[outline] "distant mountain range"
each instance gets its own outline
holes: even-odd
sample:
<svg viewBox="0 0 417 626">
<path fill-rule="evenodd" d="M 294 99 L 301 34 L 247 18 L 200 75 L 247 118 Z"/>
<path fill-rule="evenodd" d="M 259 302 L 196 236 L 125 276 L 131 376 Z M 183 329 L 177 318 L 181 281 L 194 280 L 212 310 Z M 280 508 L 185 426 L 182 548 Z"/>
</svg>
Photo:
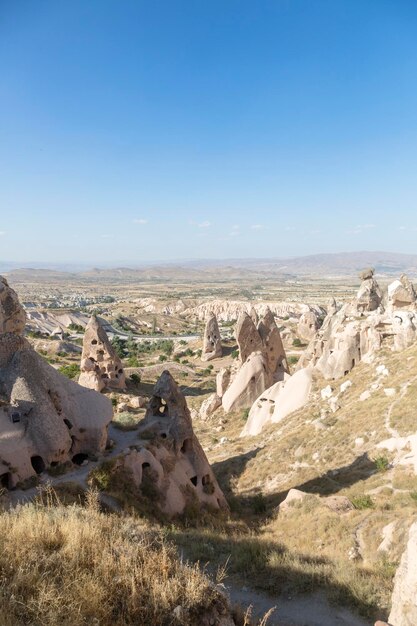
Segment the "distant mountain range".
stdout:
<svg viewBox="0 0 417 626">
<path fill-rule="evenodd" d="M 377 275 L 389 277 L 399 276 L 403 271 L 413 277 L 417 277 L 417 255 L 383 252 L 358 252 L 319 254 L 290 258 L 285 258 L 206 260 L 184 260 L 173 262 L 158 262 L 126 267 L 99 267 L 90 269 L 77 265 L 28 264 L 24 268 L 15 263 L 0 262 L 0 272 L 4 273 L 15 280 L 52 281 L 70 280 L 101 281 L 121 280 L 126 281 L 188 281 L 215 280 L 219 281 L 262 278 L 266 279 L 319 278 L 345 278 L 357 279 L 358 272 L 367 267 L 374 267 Z"/>
</svg>

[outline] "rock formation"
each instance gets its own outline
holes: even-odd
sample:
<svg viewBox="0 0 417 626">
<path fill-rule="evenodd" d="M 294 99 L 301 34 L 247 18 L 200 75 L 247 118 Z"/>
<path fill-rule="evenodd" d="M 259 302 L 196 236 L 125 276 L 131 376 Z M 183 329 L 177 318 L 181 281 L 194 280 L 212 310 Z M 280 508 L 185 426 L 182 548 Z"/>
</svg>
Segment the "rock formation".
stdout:
<svg viewBox="0 0 417 626">
<path fill-rule="evenodd" d="M 203 342 L 203 347 L 201 359 L 203 361 L 209 361 L 222 356 L 222 348 L 219 328 L 216 316 L 211 314 L 206 323 Z"/>
<path fill-rule="evenodd" d="M 216 380 L 216 395 L 220 398 L 222 398 L 228 387 L 230 383 L 231 376 L 231 372 L 230 368 L 223 368 L 217 373 Z"/>
<path fill-rule="evenodd" d="M 382 300 L 382 294 L 378 284 L 374 276 L 374 270 L 370 268 L 361 272 L 360 277 L 362 283 L 357 294 L 355 303 L 354 304 L 358 312 L 362 313 L 374 311 L 380 307 Z"/>
<path fill-rule="evenodd" d="M 392 598 L 392 608 L 389 619 L 389 623 L 395 626 L 415 626 L 417 623 L 417 521 L 411 527 L 409 534 L 408 543 L 395 577 L 394 586 L 394 590 Z"/>
<path fill-rule="evenodd" d="M 245 312 L 240 315 L 236 326 L 235 335 L 239 350 L 239 356 L 241 364 L 243 365 L 252 352 L 262 351 L 262 340 L 252 318 Z"/>
<path fill-rule="evenodd" d="M 283 381 L 279 381 L 260 395 L 254 403 L 249 413 L 249 416 L 244 428 L 241 433 L 241 436 L 256 435 L 260 433 L 265 425 L 269 423 L 277 423 L 295 411 L 305 406 L 309 399 L 312 382 L 312 368 L 298 370 L 293 376 L 286 375 Z"/>
<path fill-rule="evenodd" d="M 320 319 L 317 314 L 313 311 L 309 311 L 302 314 L 299 320 L 297 328 L 297 335 L 302 339 L 306 341 L 310 341 L 315 335 L 317 331 L 320 327 Z"/>
<path fill-rule="evenodd" d="M 71 381 L 57 371 L 35 352 L 27 340 L 21 335 L 24 325 L 24 316 L 15 293 L 1 280 L 3 290 L 9 291 L 6 297 L 1 299 L 0 310 L 1 328 L 15 330 L 0 333 L 0 480 L 3 487 L 12 488 L 19 482 L 38 474 L 52 465 L 71 460 L 77 463 L 88 455 L 104 450 L 107 439 L 107 428 L 113 413 L 111 403 L 108 399 Z"/>
<path fill-rule="evenodd" d="M 262 352 L 255 352 L 250 355 L 234 377 L 229 387 L 222 397 L 222 405 L 225 412 L 247 408 L 251 406 L 253 402 L 262 392 L 273 384 L 273 379 L 266 366 L 266 361 Z"/>
<path fill-rule="evenodd" d="M 122 390 L 126 388 L 125 376 L 122 364 L 109 340 L 105 331 L 97 317 L 93 315 L 90 320 L 86 328 L 83 341 L 83 349 L 81 363 L 81 373 L 78 383 L 83 386 L 96 391 L 101 391 L 105 389 L 117 389 Z"/>
<path fill-rule="evenodd" d="M 406 309 L 412 307 L 416 303 L 417 295 L 413 285 L 406 275 L 402 274 L 399 280 L 395 281 L 388 286 L 388 303 L 395 309 Z"/>
<path fill-rule="evenodd" d="M 164 371 L 154 388 L 154 394 L 150 401 L 144 420 L 140 423 L 139 436 L 140 442 L 136 448 L 119 459 L 118 463 L 130 471 L 134 485 L 139 489 L 148 481 L 157 493 L 154 503 L 167 515 L 171 516 L 183 513 L 188 505 L 206 506 L 211 508 L 228 510 L 228 505 L 213 473 L 203 450 L 193 431 L 190 413 L 185 399 L 171 375 L 168 371 Z"/>
<path fill-rule="evenodd" d="M 232 378 L 228 389 L 223 393 L 222 400 L 223 409 L 227 412 L 244 408 L 249 408 L 260 394 L 276 382 L 283 379 L 285 375 L 289 370 L 285 352 L 279 330 L 273 315 L 268 308 L 256 327 L 252 318 L 245 312 L 241 314 L 236 327 L 236 338 L 239 349 L 241 366 Z"/>
<path fill-rule="evenodd" d="M 11 333 L 22 335 L 24 331 L 26 320 L 26 316 L 23 308 L 20 304 L 16 293 L 9 287 L 8 283 L 4 277 L 0 276 L 0 334 Z"/>
</svg>

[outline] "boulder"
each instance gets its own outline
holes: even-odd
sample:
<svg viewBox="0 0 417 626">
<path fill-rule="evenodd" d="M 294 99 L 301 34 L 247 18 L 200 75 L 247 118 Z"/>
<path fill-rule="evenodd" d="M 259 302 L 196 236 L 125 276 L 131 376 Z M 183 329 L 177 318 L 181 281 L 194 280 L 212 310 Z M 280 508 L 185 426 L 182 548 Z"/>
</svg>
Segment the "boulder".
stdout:
<svg viewBox="0 0 417 626">
<path fill-rule="evenodd" d="M 221 398 L 214 393 L 209 396 L 201 405 L 199 415 L 201 420 L 206 421 L 222 404 Z"/>
<path fill-rule="evenodd" d="M 203 346 L 201 360 L 204 361 L 209 361 L 222 356 L 222 348 L 219 328 L 216 316 L 212 313 L 207 321 L 204 333 Z"/>
<path fill-rule="evenodd" d="M 172 516 L 183 513 L 188 505 L 228 511 L 228 505 L 207 460 L 206 456 L 193 430 L 191 416 L 185 399 L 171 375 L 168 371 L 164 371 L 156 384 L 144 419 L 140 424 L 138 435 L 139 441 L 135 449 L 120 457 L 115 467 L 123 467 L 128 470 L 140 497 L 140 490 L 144 483 L 149 483 L 155 493 L 152 499 L 154 505 L 160 508 L 165 515 Z"/>
<path fill-rule="evenodd" d="M 417 295 L 413 285 L 407 276 L 403 274 L 400 279 L 395 281 L 388 286 L 388 303 L 395 309 L 406 309 L 413 306 L 417 299 Z"/>
<path fill-rule="evenodd" d="M 81 363 L 81 374 L 78 381 L 80 385 L 96 391 L 101 391 L 107 389 L 124 390 L 126 387 L 125 375 L 122 363 L 109 340 L 105 331 L 99 319 L 93 314 L 86 328 L 83 341 L 83 347 Z"/>
</svg>

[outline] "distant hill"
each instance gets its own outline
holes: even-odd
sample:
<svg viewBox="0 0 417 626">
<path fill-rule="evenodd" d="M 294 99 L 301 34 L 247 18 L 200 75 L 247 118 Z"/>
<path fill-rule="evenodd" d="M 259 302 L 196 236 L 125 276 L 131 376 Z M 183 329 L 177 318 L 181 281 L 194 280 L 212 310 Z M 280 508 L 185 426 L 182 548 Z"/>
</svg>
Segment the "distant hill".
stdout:
<svg viewBox="0 0 417 626">
<path fill-rule="evenodd" d="M 413 277 L 417 277 L 417 255 L 383 252 L 363 251 L 359 252 L 318 254 L 291 258 L 285 258 L 206 260 L 183 260 L 179 262 L 158 262 L 135 267 L 95 268 L 80 271 L 79 267 L 65 271 L 59 267 L 39 269 L 35 267 L 17 268 L 15 264 L 0 262 L 0 270 L 15 281 L 56 282 L 64 280 L 73 280 L 89 282 L 109 282 L 113 281 L 138 282 L 156 281 L 160 282 L 181 281 L 221 281 L 246 279 L 281 280 L 300 278 L 348 278 L 356 280 L 359 272 L 369 266 L 374 267 L 378 276 L 395 277 L 404 272 Z"/>
</svg>

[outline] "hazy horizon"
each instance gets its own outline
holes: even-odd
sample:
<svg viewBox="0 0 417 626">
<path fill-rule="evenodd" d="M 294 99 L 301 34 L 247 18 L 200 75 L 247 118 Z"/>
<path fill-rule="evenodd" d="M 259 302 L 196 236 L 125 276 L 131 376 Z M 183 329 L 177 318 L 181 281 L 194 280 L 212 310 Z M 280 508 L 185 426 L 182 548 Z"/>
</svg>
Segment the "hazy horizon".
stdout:
<svg viewBox="0 0 417 626">
<path fill-rule="evenodd" d="M 159 0 L 154 2 L 103 0 L 65 2 L 18 3 L 5 0 L 0 6 L 0 137 L 0 257 L 9 262 L 41 258 L 43 263 L 138 264 L 154 259 L 164 262 L 180 259 L 290 257 L 343 250 L 414 250 L 417 231 L 417 79 L 417 5 L 410 3 L 367 2 L 238 1 L 208 3 Z"/>
</svg>

